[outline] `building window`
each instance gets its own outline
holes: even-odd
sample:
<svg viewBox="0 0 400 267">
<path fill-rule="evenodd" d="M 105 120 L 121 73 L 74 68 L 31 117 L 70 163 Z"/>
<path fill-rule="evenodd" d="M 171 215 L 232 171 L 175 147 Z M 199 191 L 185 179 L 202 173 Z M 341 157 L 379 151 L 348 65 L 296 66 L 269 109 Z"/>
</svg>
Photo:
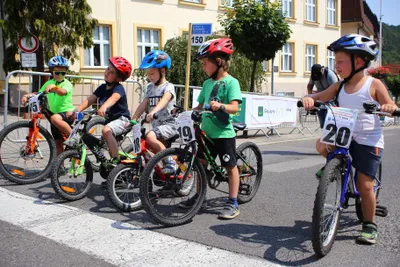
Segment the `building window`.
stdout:
<svg viewBox="0 0 400 267">
<path fill-rule="evenodd" d="M 140 65 L 144 56 L 149 52 L 152 50 L 161 48 L 160 47 L 160 30 L 142 29 L 137 29 L 137 48 L 138 64 Z"/>
<path fill-rule="evenodd" d="M 201 4 L 202 2 L 202 0 L 179 0 L 183 2 L 188 2 Z"/>
<path fill-rule="evenodd" d="M 94 46 L 90 48 L 84 49 L 84 67 L 108 67 L 108 59 L 111 55 L 111 27 L 106 25 L 102 25 L 100 26 L 96 26 L 93 31 L 93 40 Z"/>
<path fill-rule="evenodd" d="M 282 0 L 282 11 L 284 16 L 288 18 L 293 18 L 293 1 L 291 0 Z"/>
<path fill-rule="evenodd" d="M 328 51 L 327 58 L 327 65 L 329 69 L 334 70 L 335 70 L 335 55 L 333 51 L 327 50 Z"/>
<path fill-rule="evenodd" d="M 327 3 L 327 24 L 332 25 L 336 25 L 336 0 L 328 0 Z"/>
<path fill-rule="evenodd" d="M 315 63 L 316 65 L 316 56 L 317 46 L 315 45 L 306 45 L 306 51 L 305 55 L 306 65 L 306 72 L 311 72 L 311 68 Z"/>
<path fill-rule="evenodd" d="M 266 72 L 271 72 L 270 65 L 270 61 L 263 61 L 262 63 L 263 71 Z"/>
<path fill-rule="evenodd" d="M 281 71 L 284 72 L 292 72 L 294 71 L 293 66 L 293 50 L 294 44 L 292 43 L 288 43 L 283 46 L 281 56 Z"/>
<path fill-rule="evenodd" d="M 306 20 L 312 22 L 316 22 L 316 0 L 306 0 Z"/>
<path fill-rule="evenodd" d="M 221 6 L 230 7 L 232 7 L 234 3 L 234 0 L 220 0 L 220 2 Z"/>
</svg>

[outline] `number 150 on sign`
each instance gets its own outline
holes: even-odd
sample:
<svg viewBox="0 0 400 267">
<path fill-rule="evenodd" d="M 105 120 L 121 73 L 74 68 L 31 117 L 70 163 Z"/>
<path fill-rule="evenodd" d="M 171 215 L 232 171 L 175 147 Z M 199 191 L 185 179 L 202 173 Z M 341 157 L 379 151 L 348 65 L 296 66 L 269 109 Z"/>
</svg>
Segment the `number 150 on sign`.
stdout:
<svg viewBox="0 0 400 267">
<path fill-rule="evenodd" d="M 205 39 L 205 36 L 203 35 L 193 35 L 191 38 L 192 47 L 193 46 L 201 46 L 203 43 Z"/>
</svg>

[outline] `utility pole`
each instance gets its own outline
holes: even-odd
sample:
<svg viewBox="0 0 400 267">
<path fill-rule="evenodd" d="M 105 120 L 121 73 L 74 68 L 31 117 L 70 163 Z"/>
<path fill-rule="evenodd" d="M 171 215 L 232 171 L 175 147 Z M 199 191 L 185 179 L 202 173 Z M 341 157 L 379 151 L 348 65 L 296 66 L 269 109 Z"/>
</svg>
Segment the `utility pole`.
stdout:
<svg viewBox="0 0 400 267">
<path fill-rule="evenodd" d="M 382 42 L 382 0 L 380 0 L 380 21 L 379 38 L 379 50 L 380 48 L 379 55 L 379 67 L 383 66 L 382 65 L 382 55 L 383 51 Z"/>
</svg>

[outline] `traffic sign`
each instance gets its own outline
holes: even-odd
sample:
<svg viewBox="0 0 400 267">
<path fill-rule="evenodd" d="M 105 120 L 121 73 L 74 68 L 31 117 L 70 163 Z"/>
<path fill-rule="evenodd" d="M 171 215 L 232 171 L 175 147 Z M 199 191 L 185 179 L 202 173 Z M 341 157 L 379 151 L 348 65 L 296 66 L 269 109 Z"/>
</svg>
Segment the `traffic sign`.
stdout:
<svg viewBox="0 0 400 267">
<path fill-rule="evenodd" d="M 36 51 L 38 49 L 39 45 L 39 41 L 37 37 L 35 36 L 33 36 L 29 38 L 19 38 L 18 45 L 19 43 L 19 48 L 24 52 L 28 53 L 32 53 Z"/>
<path fill-rule="evenodd" d="M 201 46 L 205 40 L 205 37 L 211 35 L 212 33 L 212 23 L 194 23 L 196 24 L 192 24 L 192 28 L 191 45 L 194 46 Z"/>
<path fill-rule="evenodd" d="M 26 68 L 30 68 L 37 67 L 37 63 L 36 54 L 34 53 L 27 53 L 21 52 L 21 63 L 22 67 Z"/>
</svg>

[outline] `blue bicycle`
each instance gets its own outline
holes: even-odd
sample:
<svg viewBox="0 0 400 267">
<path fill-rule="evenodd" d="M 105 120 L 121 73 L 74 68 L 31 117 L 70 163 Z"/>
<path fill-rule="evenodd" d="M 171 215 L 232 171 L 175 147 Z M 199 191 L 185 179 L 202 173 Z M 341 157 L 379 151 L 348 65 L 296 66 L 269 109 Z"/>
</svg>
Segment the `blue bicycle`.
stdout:
<svg viewBox="0 0 400 267">
<path fill-rule="evenodd" d="M 355 203 L 356 213 L 359 220 L 363 221 L 360 195 L 357 189 L 357 170 L 354 171 L 354 175 L 348 148 L 342 146 L 346 143 L 351 142 L 351 130 L 346 127 L 337 128 L 336 123 L 323 125 L 329 133 L 323 137 L 324 141 L 331 141 L 332 145 L 336 145 L 336 149 L 328 153 L 327 162 L 324 168 L 324 171 L 319 183 L 314 204 L 312 220 L 312 243 L 315 253 L 320 257 L 327 255 L 330 251 L 335 240 L 339 225 L 339 220 L 342 210 L 348 208 L 348 203 L 350 198 L 355 198 Z M 379 111 L 373 103 L 364 103 L 363 105 L 365 112 L 371 114 L 400 116 L 399 110 L 393 114 L 389 114 Z M 381 162 L 374 183 L 374 190 L 377 200 L 382 184 L 382 164 Z M 386 207 L 377 204 L 376 215 L 384 217 L 387 216 L 388 211 Z M 316 108 L 327 109 L 332 107 L 318 101 L 314 104 Z M 303 107 L 303 103 L 299 100 L 298 107 Z"/>
</svg>

